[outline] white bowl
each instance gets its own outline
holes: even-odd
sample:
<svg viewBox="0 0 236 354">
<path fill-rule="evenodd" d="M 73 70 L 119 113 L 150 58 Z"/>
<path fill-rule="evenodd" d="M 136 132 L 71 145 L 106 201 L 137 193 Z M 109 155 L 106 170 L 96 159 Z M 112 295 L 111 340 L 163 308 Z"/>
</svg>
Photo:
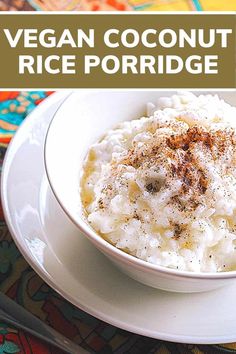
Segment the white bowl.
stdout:
<svg viewBox="0 0 236 354">
<path fill-rule="evenodd" d="M 198 273 L 176 270 L 152 264 L 136 258 L 114 247 L 95 232 L 87 223 L 83 216 L 83 211 L 79 194 L 79 179 L 85 157 L 91 145 L 99 139 L 109 128 L 113 127 L 119 122 L 140 117 L 145 114 L 147 102 L 156 102 L 157 98 L 164 95 L 170 95 L 174 92 L 166 91 L 91 91 L 74 91 L 63 103 L 55 115 L 49 128 L 45 145 L 45 162 L 48 178 L 53 191 L 62 208 L 88 239 L 122 271 L 134 279 L 149 286 L 170 291 L 183 292 L 197 292 L 206 291 L 230 284 L 236 277 L 236 271 L 216 273 Z M 231 92 L 218 92 L 219 95 L 231 104 L 235 103 L 235 95 Z"/>
</svg>

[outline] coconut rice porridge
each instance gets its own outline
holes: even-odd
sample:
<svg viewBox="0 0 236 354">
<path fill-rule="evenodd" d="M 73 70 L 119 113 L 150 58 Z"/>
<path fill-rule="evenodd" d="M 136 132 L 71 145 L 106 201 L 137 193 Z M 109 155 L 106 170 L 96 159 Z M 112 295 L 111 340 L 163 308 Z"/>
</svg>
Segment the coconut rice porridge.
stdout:
<svg viewBox="0 0 236 354">
<path fill-rule="evenodd" d="M 215 272 L 236 270 L 236 109 L 215 96 L 205 95 L 195 96 L 189 92 L 159 99 L 157 106 L 149 104 L 147 117 L 125 122 L 107 132 L 105 136 L 91 147 L 84 164 L 84 168 L 81 183 L 81 196 L 87 220 L 95 231 L 119 249 L 148 262 L 167 267 L 196 272 Z"/>
</svg>

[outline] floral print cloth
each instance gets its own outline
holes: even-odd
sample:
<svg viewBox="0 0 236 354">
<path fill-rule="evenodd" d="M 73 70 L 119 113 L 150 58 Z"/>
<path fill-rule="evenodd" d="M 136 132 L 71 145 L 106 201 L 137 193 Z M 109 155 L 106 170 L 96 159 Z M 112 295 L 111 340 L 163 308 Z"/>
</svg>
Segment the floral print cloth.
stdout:
<svg viewBox="0 0 236 354">
<path fill-rule="evenodd" d="M 108 11 L 116 10 L 120 11 L 129 10 L 168 11 L 189 11 L 193 10 L 202 11 L 229 11 L 236 10 L 236 0 L 230 0 L 226 1 L 218 0 L 26 0 L 28 1 L 20 0 L 0 0 L 0 11 L 32 10 L 57 11 L 71 11 L 75 10 L 92 11 L 99 11 L 103 10 Z"/>
</svg>

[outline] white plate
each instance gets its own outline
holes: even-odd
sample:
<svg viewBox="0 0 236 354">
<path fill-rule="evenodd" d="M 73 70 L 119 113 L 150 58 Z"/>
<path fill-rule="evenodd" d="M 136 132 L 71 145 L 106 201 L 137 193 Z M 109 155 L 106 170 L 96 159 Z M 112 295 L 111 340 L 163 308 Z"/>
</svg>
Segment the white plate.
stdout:
<svg viewBox="0 0 236 354">
<path fill-rule="evenodd" d="M 49 187 L 44 168 L 43 157 L 43 146 L 46 132 L 53 115 L 60 103 L 69 92 L 61 92 L 53 95 L 38 107 L 24 122 L 10 145 L 5 162 L 2 179 L 2 198 L 6 219 L 11 232 L 21 252 L 29 263 L 46 282 L 68 300 L 85 311 L 111 324 L 129 331 L 159 339 L 177 342 L 203 344 L 223 343 L 236 341 L 236 313 L 235 309 L 236 285 L 205 293 L 187 294 L 168 293 L 142 285 L 121 273 L 84 237 L 79 232 L 60 208 Z"/>
</svg>

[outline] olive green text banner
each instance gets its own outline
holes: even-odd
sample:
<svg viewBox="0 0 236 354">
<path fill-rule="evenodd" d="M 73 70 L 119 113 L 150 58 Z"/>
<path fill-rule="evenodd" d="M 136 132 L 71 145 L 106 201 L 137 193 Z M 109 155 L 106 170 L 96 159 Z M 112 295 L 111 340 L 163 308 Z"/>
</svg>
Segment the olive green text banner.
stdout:
<svg viewBox="0 0 236 354">
<path fill-rule="evenodd" d="M 236 17 L 235 13 L 225 14 L 182 14 L 136 13 L 70 13 L 66 14 L 32 13 L 15 14 L 5 13 L 0 14 L 0 89 L 33 88 L 53 89 L 62 88 L 235 88 L 236 84 L 235 74 L 236 42 L 235 30 L 236 26 Z"/>
</svg>

